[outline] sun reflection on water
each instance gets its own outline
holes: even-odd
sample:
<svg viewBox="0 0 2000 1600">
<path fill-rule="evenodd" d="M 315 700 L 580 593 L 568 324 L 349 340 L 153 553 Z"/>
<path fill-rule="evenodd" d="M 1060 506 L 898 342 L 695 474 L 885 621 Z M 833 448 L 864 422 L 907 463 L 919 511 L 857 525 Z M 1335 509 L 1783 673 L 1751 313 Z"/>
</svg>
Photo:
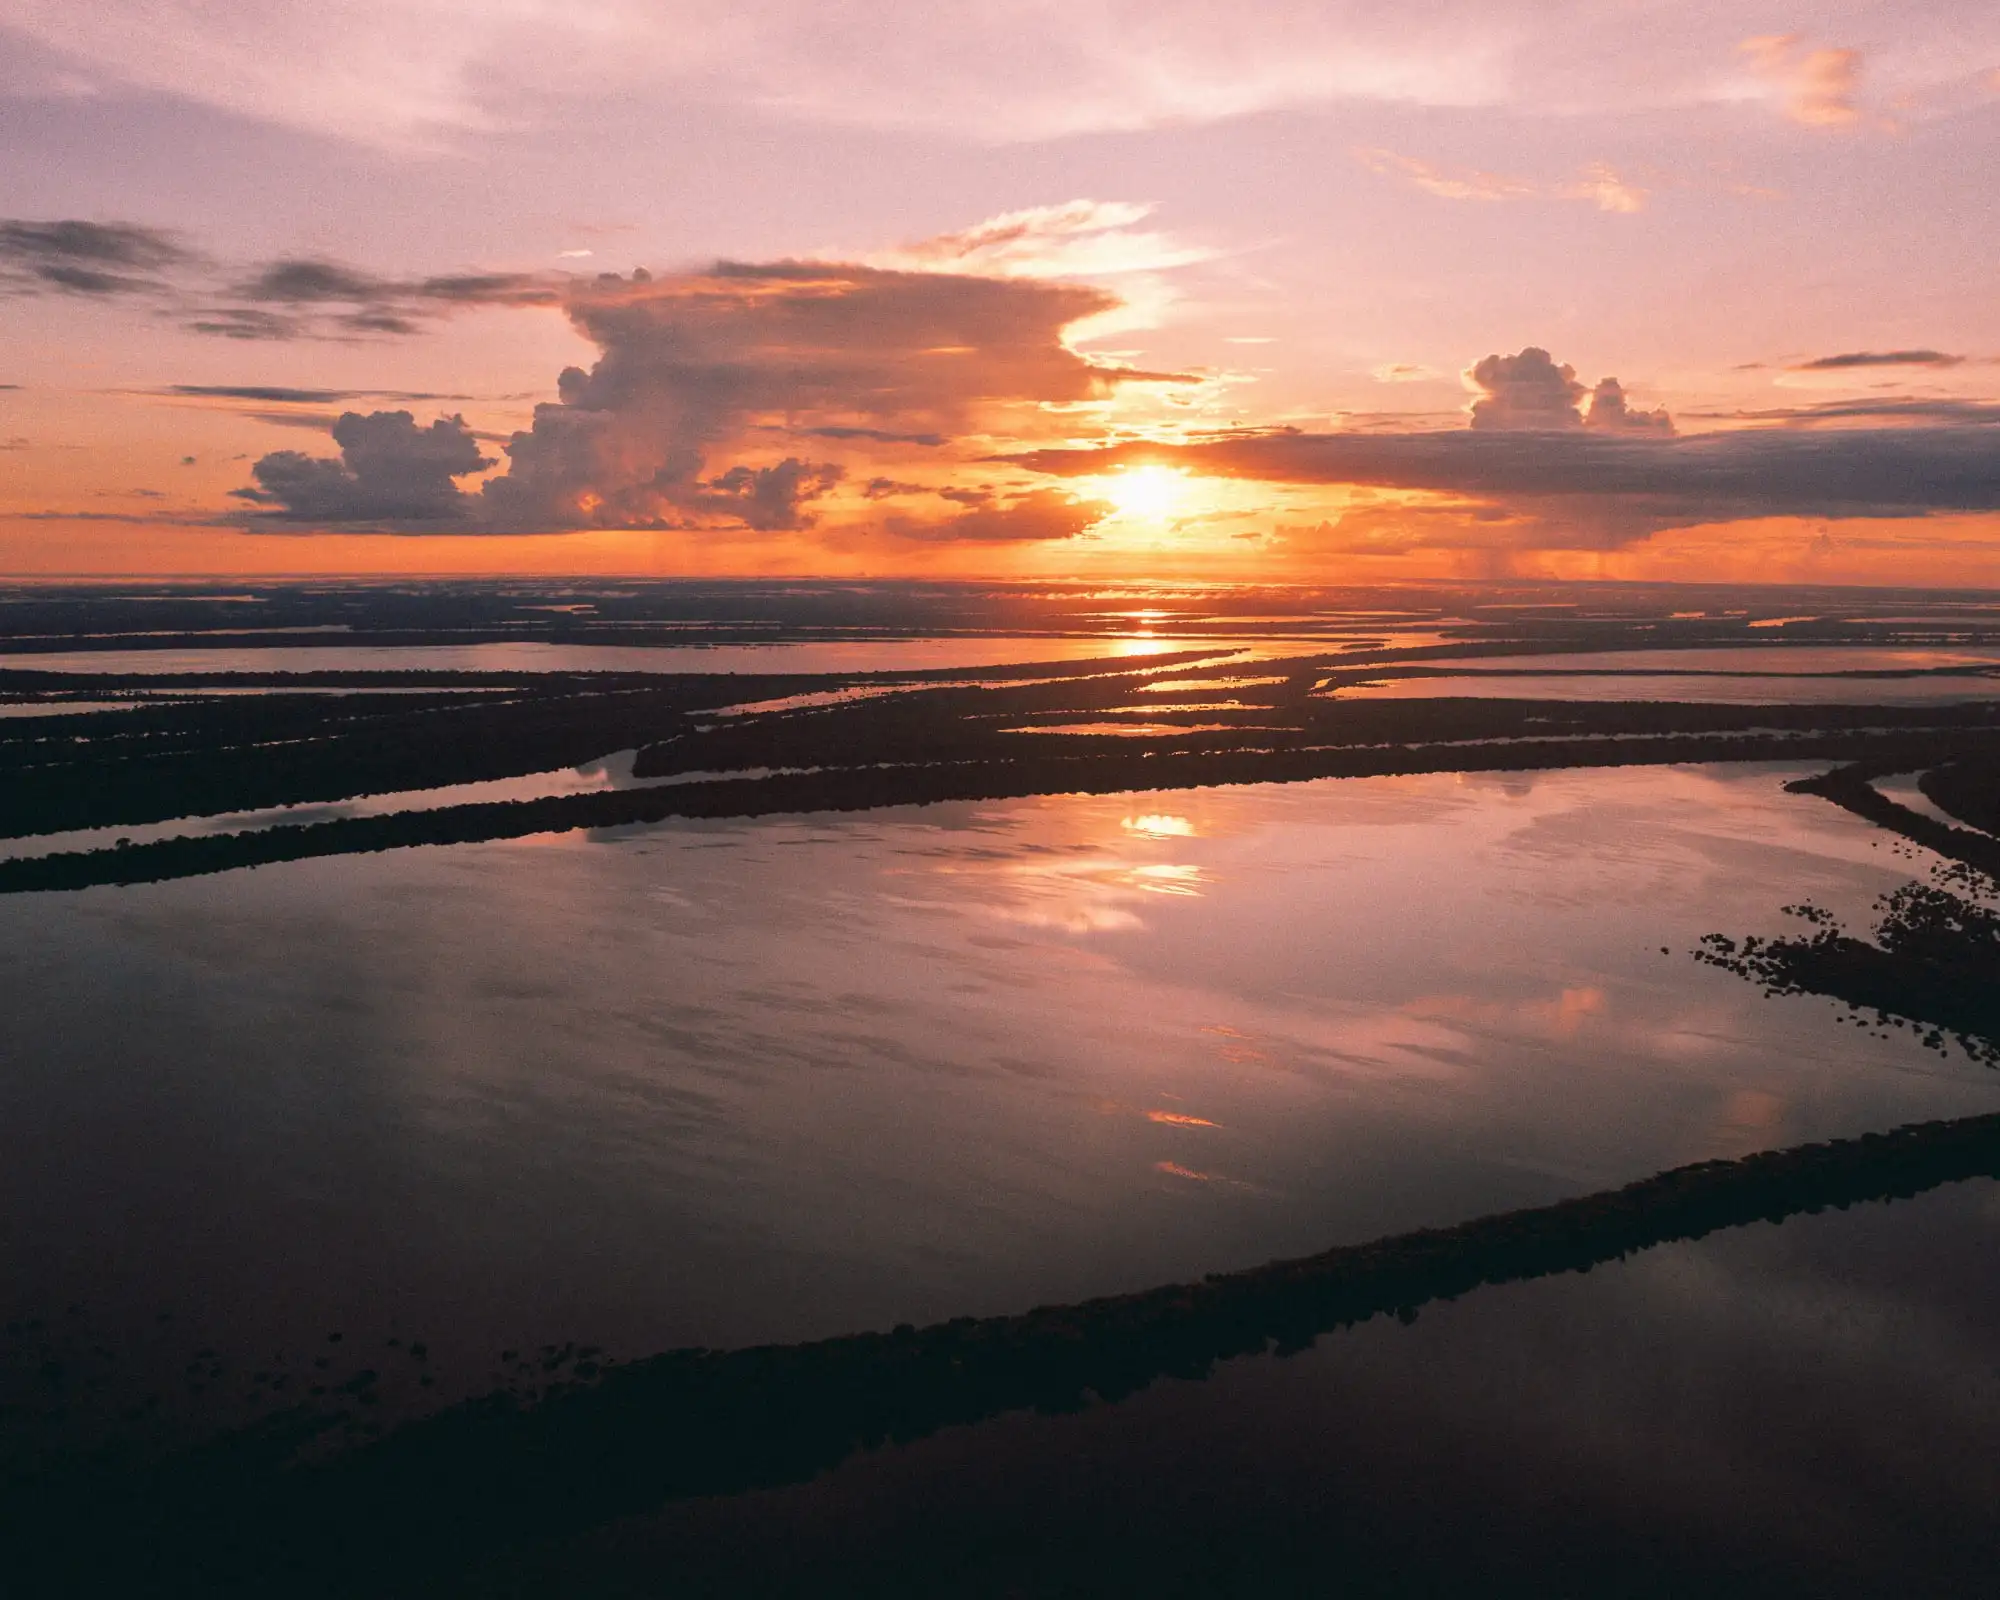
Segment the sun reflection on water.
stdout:
<svg viewBox="0 0 2000 1600">
<path fill-rule="evenodd" d="M 1149 813 L 1122 818 L 1120 825 L 1126 831 L 1143 837 L 1157 839 L 1194 837 L 1196 830 L 1191 820 L 1182 816 L 1165 813 Z"/>
</svg>

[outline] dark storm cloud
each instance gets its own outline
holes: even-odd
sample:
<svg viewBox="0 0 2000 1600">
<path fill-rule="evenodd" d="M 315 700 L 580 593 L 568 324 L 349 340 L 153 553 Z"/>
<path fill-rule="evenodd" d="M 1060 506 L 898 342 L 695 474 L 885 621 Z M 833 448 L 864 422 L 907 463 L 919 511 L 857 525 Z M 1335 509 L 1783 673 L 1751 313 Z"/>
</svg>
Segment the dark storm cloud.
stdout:
<svg viewBox="0 0 2000 1600">
<path fill-rule="evenodd" d="M 1830 371 L 1884 367 L 1910 366 L 1945 368 L 1961 365 L 1966 357 L 1928 349 L 1910 349 L 1881 352 L 1851 352 L 1818 358 L 1798 365 L 1792 370 L 1803 371 Z"/>
<path fill-rule="evenodd" d="M 510 470 L 483 490 L 495 518 L 504 524 L 553 526 L 644 525 L 703 507 L 693 489 L 708 457 L 758 419 L 774 414 L 808 430 L 852 429 L 873 443 L 908 434 L 944 442 L 969 430 L 998 407 L 1080 401 L 1107 394 L 1123 376 L 1098 369 L 1061 342 L 1065 326 L 1117 303 L 1105 292 L 1076 285 L 815 263 L 723 264 L 702 275 L 663 280 L 599 281 L 571 302 L 571 321 L 605 353 L 592 369 L 563 372 L 558 403 L 538 406 L 533 427 L 509 442 Z"/>
<path fill-rule="evenodd" d="M 718 513 L 738 520 L 746 528 L 761 531 L 791 530 L 812 526 L 814 519 L 804 508 L 830 491 L 845 474 L 839 465 L 788 458 L 770 467 L 736 466 L 702 484 L 699 491 L 682 497 L 684 505 L 696 512 Z"/>
<path fill-rule="evenodd" d="M 460 417 L 441 418 L 420 429 L 408 411 L 380 411 L 369 414 L 346 413 L 333 425 L 333 438 L 342 450 L 339 460 L 313 457 L 297 451 L 275 451 L 258 460 L 251 471 L 258 487 L 235 491 L 236 497 L 267 509 L 263 514 L 276 520 L 312 523 L 437 524 L 463 520 L 472 502 L 455 480 L 492 465 Z"/>
<path fill-rule="evenodd" d="M 596 527 L 781 530 L 811 527 L 847 472 L 840 461 L 742 459 L 758 431 L 931 452 L 1009 417 L 1036 419 L 1044 405 L 1100 398 L 1145 375 L 1097 367 L 1062 342 L 1068 325 L 1118 304 L 1104 291 L 1070 284 L 816 263 L 721 264 L 708 272 L 664 278 L 607 275 L 576 287 L 566 307 L 573 324 L 603 351 L 593 368 L 563 371 L 556 401 L 537 406 L 532 426 L 506 440 L 507 470 L 467 497 L 452 480 L 474 469 L 453 455 L 449 472 L 431 466 L 413 516 L 489 533 L 556 532 Z M 405 482 L 369 478 L 337 431 L 341 462 L 282 451 L 259 461 L 248 499 L 292 521 L 394 520 Z M 1003 506 L 991 505 L 981 502 L 937 521 L 901 518 L 901 537 L 984 541 L 1069 537 L 1100 514 L 1057 492 L 1037 491 Z M 293 262 L 294 271 L 268 276 L 263 293 L 300 296 L 372 287 L 343 268 Z M 860 492 L 864 499 L 886 492 L 935 493 L 934 489 L 877 478 Z M 513 294 L 514 286 L 457 282 L 454 293 Z"/>
<path fill-rule="evenodd" d="M 135 225 L 74 220 L 36 221 L 0 218 L 0 287 L 19 292 L 47 290 L 92 296 L 112 296 L 161 292 L 168 286 L 158 275 L 197 259 L 167 232 Z"/>
<path fill-rule="evenodd" d="M 1097 368 L 1061 342 L 1064 327 L 1118 303 L 1104 291 L 1075 285 L 818 263 L 721 264 L 708 273 L 666 280 L 602 278 L 572 299 L 570 319 L 605 352 L 589 372 L 574 367 L 561 374 L 558 402 L 537 407 L 533 426 L 508 443 L 509 470 L 482 490 L 496 527 L 674 526 L 718 508 L 702 474 L 709 458 L 761 419 L 775 416 L 814 436 L 939 447 L 1006 408 L 1105 396 L 1126 375 Z"/>
<path fill-rule="evenodd" d="M 1867 428 L 1765 427 L 1676 438 L 1660 412 L 1656 423 L 1587 426 L 1575 412 L 1582 385 L 1538 350 L 1482 361 L 1471 374 L 1486 392 L 1468 430 L 1243 434 L 1174 446 L 1131 443 L 1100 449 L 1041 451 L 1013 459 L 1045 472 L 1076 477 L 1154 461 L 1218 477 L 1423 493 L 1428 503 L 1377 500 L 1345 512 L 1337 527 L 1349 535 L 1366 528 L 1386 538 L 1395 528 L 1415 543 L 1606 547 L 1672 527 L 1780 516 L 1870 518 L 2000 510 L 2000 431 L 1989 414 L 1969 422 L 1958 408 L 1934 425 Z M 1535 418 L 1535 426 L 1497 426 L 1493 417 Z M 1600 384 L 1593 412 L 1608 401 Z"/>
</svg>

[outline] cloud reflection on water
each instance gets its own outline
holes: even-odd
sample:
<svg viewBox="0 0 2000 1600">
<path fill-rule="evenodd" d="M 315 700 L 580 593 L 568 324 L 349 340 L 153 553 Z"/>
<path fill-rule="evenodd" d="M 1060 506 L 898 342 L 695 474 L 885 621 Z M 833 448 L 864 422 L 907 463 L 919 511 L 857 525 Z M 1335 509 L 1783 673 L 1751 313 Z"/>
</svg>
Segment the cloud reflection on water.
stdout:
<svg viewBox="0 0 2000 1600">
<path fill-rule="evenodd" d="M 750 823 L 690 823 L 261 869 L 245 875 L 1 904 L 0 1252 L 22 1295 L 59 1304 L 109 1280 L 133 1303 L 200 1303 L 271 1335 L 373 1303 L 443 1341 L 579 1336 L 626 1349 L 786 1338 L 1082 1298 L 1592 1189 L 1695 1158 L 1991 1107 L 1995 1077 L 1858 1035 L 1815 1001 L 1774 1002 L 1685 958 L 1702 931 L 1763 926 L 1799 895 L 1858 912 L 1901 874 L 1854 818 L 1781 791 L 1786 769 L 1758 767 L 1425 777 L 954 805 Z M 1232 1183 L 1163 1182 L 1162 1160 Z"/>
</svg>

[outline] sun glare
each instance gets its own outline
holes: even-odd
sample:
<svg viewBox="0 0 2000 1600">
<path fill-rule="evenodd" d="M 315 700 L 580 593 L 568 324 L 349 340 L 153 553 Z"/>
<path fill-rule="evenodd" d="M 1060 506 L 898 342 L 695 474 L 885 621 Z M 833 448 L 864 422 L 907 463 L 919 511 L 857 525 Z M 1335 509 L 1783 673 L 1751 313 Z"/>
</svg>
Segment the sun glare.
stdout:
<svg viewBox="0 0 2000 1600">
<path fill-rule="evenodd" d="M 1186 497 L 1188 484 L 1185 472 L 1161 466 L 1141 466 L 1108 477 L 1101 492 L 1102 497 L 1112 503 L 1120 516 L 1135 522 L 1163 523 L 1173 516 Z"/>
</svg>

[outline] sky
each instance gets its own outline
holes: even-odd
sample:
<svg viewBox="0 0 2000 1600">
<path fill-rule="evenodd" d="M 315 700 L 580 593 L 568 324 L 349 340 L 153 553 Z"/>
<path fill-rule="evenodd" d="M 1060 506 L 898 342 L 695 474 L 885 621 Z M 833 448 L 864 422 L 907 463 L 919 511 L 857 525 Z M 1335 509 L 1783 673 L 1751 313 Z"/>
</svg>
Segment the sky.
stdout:
<svg viewBox="0 0 2000 1600">
<path fill-rule="evenodd" d="M 728 7 L 641 0 L 0 0 L 0 573 L 17 575 L 514 573 L 1144 578 L 1241 582 L 1530 577 L 2000 586 L 2000 7 L 1964 0 L 1774 5 L 1706 0 L 1061 0 L 739 0 Z"/>
</svg>

